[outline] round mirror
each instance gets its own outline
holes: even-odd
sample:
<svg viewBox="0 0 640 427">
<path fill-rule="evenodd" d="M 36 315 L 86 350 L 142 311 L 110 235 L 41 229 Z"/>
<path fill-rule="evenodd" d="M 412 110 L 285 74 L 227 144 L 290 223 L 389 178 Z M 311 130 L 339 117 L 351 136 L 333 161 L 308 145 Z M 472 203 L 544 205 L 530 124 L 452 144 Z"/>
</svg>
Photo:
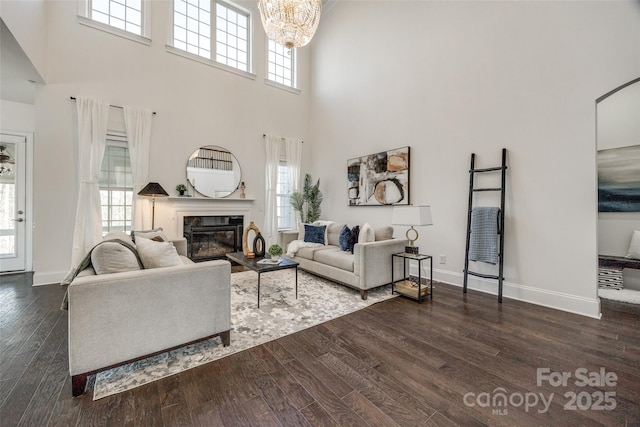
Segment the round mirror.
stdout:
<svg viewBox="0 0 640 427">
<path fill-rule="evenodd" d="M 194 189 L 205 196 L 213 198 L 223 198 L 228 196 L 236 190 L 241 180 L 241 171 L 239 163 L 233 154 L 224 148 L 217 146 L 210 145 L 201 147 L 192 153 L 188 160 L 187 167 L 187 179 Z"/>
</svg>

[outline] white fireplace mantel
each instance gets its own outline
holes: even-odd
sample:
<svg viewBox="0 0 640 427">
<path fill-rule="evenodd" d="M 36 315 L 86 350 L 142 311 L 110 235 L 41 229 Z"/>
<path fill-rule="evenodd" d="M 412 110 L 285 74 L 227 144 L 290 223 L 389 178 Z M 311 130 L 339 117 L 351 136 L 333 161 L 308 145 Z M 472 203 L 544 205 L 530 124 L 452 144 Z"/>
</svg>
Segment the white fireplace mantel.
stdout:
<svg viewBox="0 0 640 427">
<path fill-rule="evenodd" d="M 175 232 L 176 236 L 183 236 L 184 217 L 189 216 L 236 216 L 243 215 L 243 228 L 247 228 L 252 220 L 253 199 L 227 198 L 215 199 L 215 198 L 171 196 L 165 199 L 165 206 L 171 213 L 171 218 L 175 226 Z"/>
</svg>

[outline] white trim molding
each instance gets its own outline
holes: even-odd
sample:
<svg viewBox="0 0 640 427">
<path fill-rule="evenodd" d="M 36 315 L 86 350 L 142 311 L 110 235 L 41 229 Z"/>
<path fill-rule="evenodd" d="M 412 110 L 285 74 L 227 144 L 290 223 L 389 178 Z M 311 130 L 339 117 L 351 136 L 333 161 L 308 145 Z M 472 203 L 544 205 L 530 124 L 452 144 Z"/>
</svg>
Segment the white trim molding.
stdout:
<svg viewBox="0 0 640 427">
<path fill-rule="evenodd" d="M 592 299 L 544 289 L 536 288 L 530 286 L 503 281 L 503 297 L 521 301 L 568 312 L 593 318 L 600 319 L 601 315 L 599 298 Z M 497 282 L 493 280 L 469 276 L 468 289 L 483 292 L 497 296 Z M 463 273 L 460 273 L 437 269 L 433 269 L 434 282 L 441 282 L 460 287 L 463 287 Z M 410 274 L 417 275 L 417 266 L 410 270 Z M 437 291 L 434 291 L 434 297 L 437 297 Z M 504 301 L 503 304 L 508 304 L 508 301 Z M 462 288 L 460 291 L 462 299 Z"/>
</svg>

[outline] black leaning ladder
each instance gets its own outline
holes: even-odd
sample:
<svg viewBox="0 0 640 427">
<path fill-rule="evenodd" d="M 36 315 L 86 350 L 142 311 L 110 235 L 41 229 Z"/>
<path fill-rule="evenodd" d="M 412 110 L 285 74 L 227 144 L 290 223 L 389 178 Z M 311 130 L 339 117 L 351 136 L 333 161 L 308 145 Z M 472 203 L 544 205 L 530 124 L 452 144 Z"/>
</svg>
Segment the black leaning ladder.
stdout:
<svg viewBox="0 0 640 427">
<path fill-rule="evenodd" d="M 506 148 L 502 148 L 502 166 L 479 169 L 475 169 L 475 153 L 471 153 L 471 166 L 469 172 L 470 176 L 468 209 L 467 224 L 466 246 L 465 257 L 463 293 L 467 292 L 468 275 L 489 279 L 498 280 L 498 302 L 502 303 L 504 255 L 504 222 L 506 171 L 507 167 L 506 162 Z M 469 271 L 469 255 L 471 231 L 471 223 L 473 203 L 473 194 L 480 191 L 499 191 L 501 195 L 499 223 L 499 246 L 498 275 L 491 275 Z M 475 179 L 476 175 L 482 173 L 496 172 L 501 171 L 501 186 L 497 188 L 475 188 Z"/>
</svg>

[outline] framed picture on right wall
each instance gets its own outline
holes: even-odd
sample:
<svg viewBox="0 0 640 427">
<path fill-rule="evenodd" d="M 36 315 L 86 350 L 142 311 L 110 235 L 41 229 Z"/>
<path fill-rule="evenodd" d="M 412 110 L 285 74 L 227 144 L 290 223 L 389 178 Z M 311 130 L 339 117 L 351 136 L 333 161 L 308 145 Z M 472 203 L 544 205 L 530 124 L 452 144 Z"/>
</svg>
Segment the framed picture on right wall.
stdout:
<svg viewBox="0 0 640 427">
<path fill-rule="evenodd" d="M 598 177 L 598 212 L 640 212 L 640 145 L 600 150 L 597 153 Z"/>
<path fill-rule="evenodd" d="M 408 146 L 372 154 L 348 160 L 347 165 L 347 180 L 348 202 L 349 206 L 410 205 L 409 179 L 410 175 L 410 147 Z"/>
</svg>

